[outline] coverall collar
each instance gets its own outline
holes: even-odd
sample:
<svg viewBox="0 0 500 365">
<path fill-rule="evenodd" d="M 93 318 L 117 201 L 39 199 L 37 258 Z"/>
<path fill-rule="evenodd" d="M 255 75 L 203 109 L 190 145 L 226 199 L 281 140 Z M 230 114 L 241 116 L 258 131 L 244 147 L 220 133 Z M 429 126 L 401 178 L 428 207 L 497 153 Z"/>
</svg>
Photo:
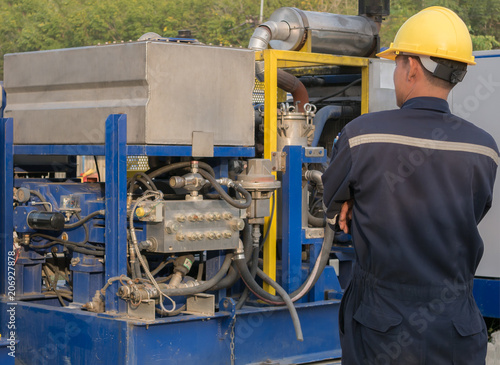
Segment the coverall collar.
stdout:
<svg viewBox="0 0 500 365">
<path fill-rule="evenodd" d="M 449 107 L 448 102 L 443 99 L 432 97 L 416 97 L 406 101 L 402 106 L 401 109 L 420 109 L 433 110 L 444 113 L 451 113 Z"/>
</svg>

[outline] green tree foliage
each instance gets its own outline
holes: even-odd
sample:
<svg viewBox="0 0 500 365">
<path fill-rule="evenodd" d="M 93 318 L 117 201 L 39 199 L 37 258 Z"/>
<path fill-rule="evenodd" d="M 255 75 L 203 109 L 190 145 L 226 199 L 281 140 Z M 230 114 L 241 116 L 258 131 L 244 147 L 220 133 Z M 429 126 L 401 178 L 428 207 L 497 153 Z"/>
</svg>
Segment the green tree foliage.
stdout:
<svg viewBox="0 0 500 365">
<path fill-rule="evenodd" d="M 9 53 L 93 45 L 101 43 L 135 40 L 147 32 L 155 32 L 163 36 L 171 37 L 177 35 L 178 30 L 190 29 L 195 37 L 203 43 L 227 46 L 246 47 L 253 31 L 259 23 L 260 0 L 150 0 L 146 1 L 138 0 L 0 0 L 0 10 L 3 18 L 0 24 L 0 73 L 3 73 L 3 55 Z M 500 48 L 500 0 L 392 0 L 391 5 L 391 13 L 381 27 L 381 46 L 388 46 L 402 23 L 412 15 L 426 7 L 434 5 L 446 6 L 457 12 L 468 25 L 471 33 L 475 50 Z M 357 0 L 264 0 L 264 21 L 268 18 L 274 10 L 284 6 L 294 7 L 305 10 L 353 15 L 357 14 Z"/>
</svg>

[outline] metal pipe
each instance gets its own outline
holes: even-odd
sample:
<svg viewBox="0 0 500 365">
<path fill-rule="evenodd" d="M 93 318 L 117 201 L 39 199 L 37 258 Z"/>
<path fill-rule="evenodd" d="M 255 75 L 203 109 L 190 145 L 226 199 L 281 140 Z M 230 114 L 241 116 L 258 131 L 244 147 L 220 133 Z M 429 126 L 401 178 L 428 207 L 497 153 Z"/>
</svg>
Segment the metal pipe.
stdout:
<svg viewBox="0 0 500 365">
<path fill-rule="evenodd" d="M 315 183 L 317 187 L 317 189 L 321 191 L 323 190 L 322 174 L 323 173 L 317 170 L 307 170 L 304 175 L 304 176 L 307 181 L 311 181 Z"/>
<path fill-rule="evenodd" d="M 268 21 L 258 26 L 255 30 L 249 42 L 248 48 L 255 51 L 261 51 L 267 49 L 270 41 L 275 40 L 285 40 L 290 36 L 291 30 L 289 24 L 284 21 L 274 22 L 276 21 Z M 298 78 L 282 70 L 278 69 L 278 87 L 292 94 L 294 100 L 294 104 L 298 106 L 298 112 L 304 112 L 304 105 L 308 103 L 309 99 L 306 88 Z M 264 79 L 264 61 L 257 61 L 255 67 L 256 77 L 261 83 Z"/>
</svg>

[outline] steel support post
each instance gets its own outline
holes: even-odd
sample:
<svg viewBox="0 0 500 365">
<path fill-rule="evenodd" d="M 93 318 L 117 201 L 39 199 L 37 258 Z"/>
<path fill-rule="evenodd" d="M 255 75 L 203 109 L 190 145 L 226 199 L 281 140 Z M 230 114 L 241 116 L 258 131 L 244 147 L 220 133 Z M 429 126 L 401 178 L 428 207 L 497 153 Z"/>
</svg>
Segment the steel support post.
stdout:
<svg viewBox="0 0 500 365">
<path fill-rule="evenodd" d="M 13 249 L 13 210 L 12 206 L 13 202 L 13 118 L 1 118 L 0 145 L 0 212 L 0 295 L 7 295 L 8 291 L 8 262 L 9 258 L 9 254 Z"/>
<path fill-rule="evenodd" d="M 282 179 L 282 198 L 283 202 L 282 217 L 282 285 L 285 290 L 290 292 L 298 288 L 302 280 L 302 239 L 302 162 L 302 146 L 285 146 L 284 151 L 286 154 L 286 170 L 283 174 Z"/>
<path fill-rule="evenodd" d="M 126 141 L 127 136 L 126 125 L 126 115 L 110 115 L 106 121 L 105 157 L 106 161 L 105 204 L 106 209 L 105 224 L 106 228 L 105 233 L 105 249 L 106 259 L 105 266 L 106 276 L 105 274 L 106 281 L 113 277 L 119 276 L 127 273 L 127 226 L 126 193 L 127 165 L 126 160 L 127 156 Z M 107 312 L 126 312 L 126 307 L 125 302 L 119 300 L 117 296 L 113 295 L 106 295 L 106 300 L 105 304 Z M 118 288 L 118 282 L 116 282 L 108 289 L 110 293 L 116 293 Z"/>
</svg>

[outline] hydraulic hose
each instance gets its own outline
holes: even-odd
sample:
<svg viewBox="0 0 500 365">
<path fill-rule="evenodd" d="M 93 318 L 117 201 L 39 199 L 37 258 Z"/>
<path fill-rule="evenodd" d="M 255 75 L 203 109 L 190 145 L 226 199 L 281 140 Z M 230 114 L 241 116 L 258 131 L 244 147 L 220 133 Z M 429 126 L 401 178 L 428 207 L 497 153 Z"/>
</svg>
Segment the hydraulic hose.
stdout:
<svg viewBox="0 0 500 365">
<path fill-rule="evenodd" d="M 162 293 L 167 296 L 180 296 L 196 294 L 210 289 L 222 279 L 227 272 L 231 264 L 232 259 L 234 255 L 230 253 L 226 255 L 226 256 L 221 267 L 217 273 L 210 279 L 198 285 L 184 288 L 180 288 L 168 289 L 166 284 L 159 284 Z"/>
<path fill-rule="evenodd" d="M 224 200 L 234 207 L 241 209 L 245 209 L 250 206 L 252 201 L 251 194 L 242 187 L 240 185 L 236 184 L 232 187 L 236 188 L 234 189 L 243 195 L 245 199 L 245 203 L 241 203 L 235 200 L 228 195 L 224 190 L 221 185 L 217 182 L 215 178 L 206 171 L 200 168 L 198 172 L 206 179 L 209 181 L 212 186 L 221 196 Z"/>
<path fill-rule="evenodd" d="M 257 246 L 253 247 L 252 257 L 251 264 L 250 272 L 254 280 L 257 272 L 259 259 L 259 246 L 257 243 Z M 238 301 L 236 305 L 236 310 L 238 310 L 242 308 L 249 296 L 249 288 L 247 287 L 246 286 Z"/>
<path fill-rule="evenodd" d="M 87 222 L 91 219 L 99 215 L 105 216 L 105 210 L 99 210 L 92 213 L 81 219 L 76 222 L 70 224 L 66 224 L 64 227 L 64 229 L 72 229 L 80 226 Z"/>
<path fill-rule="evenodd" d="M 127 185 L 129 186 L 128 191 L 128 193 L 132 193 L 134 188 L 133 188 L 136 182 L 137 181 L 141 182 L 148 190 L 158 190 L 155 184 L 150 176 L 143 172 L 138 172 L 130 179 Z"/>
<path fill-rule="evenodd" d="M 316 283 L 324 269 L 328 261 L 333 242 L 334 234 L 333 230 L 327 225 L 325 228 L 325 235 L 321 251 L 316 261 L 312 271 L 309 273 L 308 277 L 301 286 L 289 295 L 292 301 L 295 302 L 304 296 Z M 262 289 L 254 279 L 251 289 L 252 292 L 263 300 L 270 304 L 279 305 L 283 305 L 285 303 L 280 296 L 273 295 Z M 242 261 L 235 258 L 235 261 L 242 277 L 244 271 L 247 278 L 251 278 L 251 275 L 248 269 L 247 265 L 242 265 L 237 261 Z M 261 274 L 262 270 L 258 269 L 257 274 L 262 278 Z"/>
<path fill-rule="evenodd" d="M 226 276 L 221 280 L 213 287 L 209 290 L 218 290 L 228 288 L 232 286 L 236 283 L 240 276 L 237 268 L 235 263 L 233 262 L 230 267 L 228 272 Z M 243 230 L 243 241 L 244 247 L 245 257 L 250 257 L 252 252 L 252 243 L 251 228 L 249 224 L 245 221 L 245 226 Z"/>
<path fill-rule="evenodd" d="M 296 334 L 297 340 L 303 341 L 303 336 L 297 312 L 290 297 L 283 288 L 263 272 L 259 269 L 257 269 L 257 274 L 267 283 L 275 289 L 282 299 L 284 304 L 286 305 L 291 315 Z M 242 279 L 246 285 L 256 296 L 265 301 L 267 296 L 272 296 L 262 289 L 252 276 L 245 262 L 243 255 L 239 255 L 235 260 L 236 263 L 241 275 Z M 264 295 L 259 295 L 263 293 L 267 293 Z"/>
<path fill-rule="evenodd" d="M 151 172 L 147 173 L 148 176 L 152 179 L 163 174 L 182 168 L 190 167 L 192 162 L 188 161 L 183 161 L 185 162 L 179 162 L 167 165 Z M 208 164 L 204 162 L 200 161 L 198 161 L 198 166 L 203 169 L 207 171 L 213 176 L 215 176 L 215 173 L 212 167 Z"/>
<path fill-rule="evenodd" d="M 325 227 L 326 225 L 326 221 L 324 217 L 317 217 L 313 216 L 309 211 L 308 214 L 308 222 L 311 226 L 316 227 Z"/>
</svg>

